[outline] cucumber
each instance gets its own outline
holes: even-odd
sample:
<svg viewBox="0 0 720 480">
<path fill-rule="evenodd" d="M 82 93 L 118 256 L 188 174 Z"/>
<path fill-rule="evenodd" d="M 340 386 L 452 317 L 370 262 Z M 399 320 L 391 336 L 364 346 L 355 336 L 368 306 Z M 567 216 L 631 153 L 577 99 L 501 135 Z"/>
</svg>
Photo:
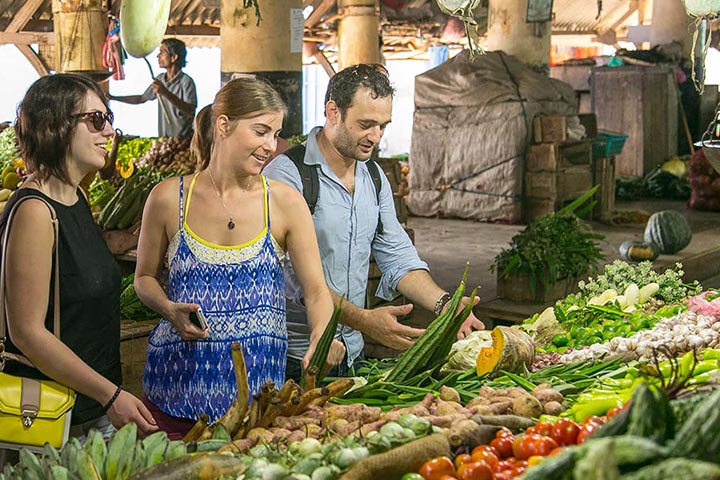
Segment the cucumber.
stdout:
<svg viewBox="0 0 720 480">
<path fill-rule="evenodd" d="M 716 480 L 720 479 L 720 466 L 712 463 L 682 458 L 672 458 L 642 468 L 634 472 L 622 476 L 620 480 L 646 480 L 669 479 L 696 480 Z"/>
<path fill-rule="evenodd" d="M 720 464 L 720 415 L 720 389 L 706 397 L 700 405 L 696 407 L 694 411 L 683 425 L 669 446 L 676 456 L 708 461 Z"/>
</svg>

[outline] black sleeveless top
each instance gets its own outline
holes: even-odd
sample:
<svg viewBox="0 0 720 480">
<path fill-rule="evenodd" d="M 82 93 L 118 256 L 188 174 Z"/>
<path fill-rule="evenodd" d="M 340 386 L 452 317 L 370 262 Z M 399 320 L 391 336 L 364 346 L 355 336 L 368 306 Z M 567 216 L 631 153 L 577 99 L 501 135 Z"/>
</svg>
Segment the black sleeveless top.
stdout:
<svg viewBox="0 0 720 480">
<path fill-rule="evenodd" d="M 120 307 L 119 302 L 121 274 L 94 221 L 88 204 L 79 189 L 78 200 L 72 207 L 57 202 L 35 189 L 25 188 L 17 191 L 11 196 L 0 218 L 0 236 L 4 233 L 8 214 L 12 207 L 20 198 L 30 195 L 40 196 L 49 202 L 56 211 L 59 222 L 60 307 L 61 341 L 92 368 L 115 384 L 121 384 L 120 341 Z M 96 401 L 78 393 L 72 416 L 72 425 L 96 419 L 104 415 L 103 407 Z M 7 361 L 5 373 L 41 379 L 48 378 L 38 370 L 13 361 Z M 53 294 L 54 272 L 51 278 L 49 303 L 45 323 L 48 330 L 53 331 Z M 14 353 L 20 353 L 8 338 L 6 342 L 7 350 Z"/>
</svg>

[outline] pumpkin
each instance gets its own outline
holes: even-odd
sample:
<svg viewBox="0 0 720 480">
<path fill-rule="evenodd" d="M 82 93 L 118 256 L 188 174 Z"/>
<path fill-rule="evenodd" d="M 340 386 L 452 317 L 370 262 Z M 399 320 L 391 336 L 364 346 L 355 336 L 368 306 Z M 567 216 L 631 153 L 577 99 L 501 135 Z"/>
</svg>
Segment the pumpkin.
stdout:
<svg viewBox="0 0 720 480">
<path fill-rule="evenodd" d="M 651 243 L 658 247 L 659 253 L 668 254 L 673 254 L 678 252 L 684 248 L 689 244 L 692 237 L 692 232 L 688 223 L 685 217 L 677 211 L 669 210 L 654 213 L 649 219 L 645 228 L 644 237 L 645 242 Z"/>
<path fill-rule="evenodd" d="M 624 260 L 636 262 L 645 261 L 652 261 L 656 259 L 660 252 L 657 246 L 652 243 L 629 240 L 622 243 L 619 248 L 620 255 Z"/>
</svg>

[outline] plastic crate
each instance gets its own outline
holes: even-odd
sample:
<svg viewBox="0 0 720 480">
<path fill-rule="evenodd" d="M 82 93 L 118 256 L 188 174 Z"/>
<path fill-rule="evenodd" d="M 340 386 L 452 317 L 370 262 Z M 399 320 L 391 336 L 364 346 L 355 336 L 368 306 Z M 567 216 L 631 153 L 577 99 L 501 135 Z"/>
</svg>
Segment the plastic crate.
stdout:
<svg viewBox="0 0 720 480">
<path fill-rule="evenodd" d="M 618 155 L 622 152 L 623 147 L 628 136 L 624 134 L 609 131 L 599 130 L 597 136 L 593 141 L 593 156 L 598 157 L 612 157 Z"/>
</svg>

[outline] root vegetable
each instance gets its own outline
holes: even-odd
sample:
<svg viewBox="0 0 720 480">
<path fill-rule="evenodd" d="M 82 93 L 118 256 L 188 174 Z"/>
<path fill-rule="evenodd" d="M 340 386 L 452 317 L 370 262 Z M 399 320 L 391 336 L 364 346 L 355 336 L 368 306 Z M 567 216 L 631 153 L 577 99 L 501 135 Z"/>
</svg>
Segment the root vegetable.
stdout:
<svg viewBox="0 0 720 480">
<path fill-rule="evenodd" d="M 465 413 L 465 409 L 462 405 L 457 402 L 451 401 L 446 401 L 438 398 L 436 405 L 435 411 L 435 415 L 439 416 L 443 416 L 456 413 Z"/>
<path fill-rule="evenodd" d="M 528 418 L 522 417 L 515 415 L 492 415 L 488 416 L 482 415 L 476 415 L 471 418 L 476 422 L 481 424 L 503 426 L 515 432 L 519 431 L 523 431 L 532 426 L 535 425 L 535 421 Z"/>
<path fill-rule="evenodd" d="M 451 447 L 456 448 L 462 446 L 466 446 L 471 449 L 479 445 L 487 445 L 495 437 L 496 433 L 501 427 L 493 425 L 480 424 L 470 418 L 453 423 L 450 427 L 447 435 Z"/>
<path fill-rule="evenodd" d="M 370 433 L 375 431 L 379 431 L 382 426 L 387 423 L 386 420 L 379 420 L 374 422 L 362 425 L 359 430 L 362 437 L 366 437 Z"/>
<path fill-rule="evenodd" d="M 289 438 L 292 433 L 291 431 L 286 429 L 282 428 L 273 427 L 268 430 L 273 433 L 272 443 L 274 444 L 281 443 L 285 441 Z"/>
<path fill-rule="evenodd" d="M 459 403 L 461 402 L 461 398 L 458 392 L 454 388 L 444 385 L 439 389 L 439 394 L 440 394 L 439 398 L 446 401 L 450 401 L 454 402 Z"/>
<path fill-rule="evenodd" d="M 230 452 L 236 454 L 242 454 L 247 452 L 251 448 L 256 445 L 257 441 L 256 439 L 249 439 L 245 439 L 235 440 L 220 448 L 217 452 Z"/>
<path fill-rule="evenodd" d="M 473 398 L 466 406 L 466 408 L 471 409 L 483 406 L 486 406 L 492 403 L 490 399 L 486 397 L 481 397 L 480 396 Z"/>
<path fill-rule="evenodd" d="M 516 415 L 532 418 L 537 418 L 543 413 L 543 409 L 542 405 L 538 399 L 528 394 L 526 396 L 517 398 L 513 401 L 512 408 L 513 413 Z"/>
<path fill-rule="evenodd" d="M 363 404 L 356 404 L 354 405 L 336 405 L 326 408 L 323 416 L 322 425 L 330 425 L 334 420 L 342 418 L 351 423 L 358 423 L 363 424 L 373 422 L 379 419 L 382 412 L 379 407 L 368 407 Z"/>
<path fill-rule="evenodd" d="M 492 376 L 499 374 L 500 370 L 508 371 L 513 373 L 521 371 L 525 367 L 529 368 L 534 358 L 535 352 L 535 346 L 531 337 L 518 328 L 499 326 L 494 328 L 491 334 L 493 341 L 493 346 L 482 348 L 477 358 L 477 375 L 483 375 L 488 374 Z"/>
<path fill-rule="evenodd" d="M 300 441 L 306 438 L 306 434 L 305 433 L 302 429 L 298 429 L 298 430 L 293 431 L 287 439 L 287 443 L 290 444 L 296 441 Z"/>
<path fill-rule="evenodd" d="M 290 430 L 296 430 L 308 424 L 314 424 L 319 425 L 320 421 L 319 419 L 307 416 L 288 417 L 278 416 L 273 422 L 273 426 L 283 428 Z"/>
<path fill-rule="evenodd" d="M 248 439 L 255 440 L 256 442 L 271 443 L 274 436 L 272 432 L 264 428 L 252 428 L 245 437 Z"/>
<path fill-rule="evenodd" d="M 487 405 L 479 405 L 473 408 L 476 414 L 481 415 L 500 415 L 508 413 L 513 413 L 512 408 L 513 404 L 510 400 L 506 401 L 497 402 Z"/>
<path fill-rule="evenodd" d="M 415 415 L 418 417 L 425 417 L 430 415 L 429 410 L 421 404 L 417 404 L 412 407 L 401 408 L 389 411 L 383 414 L 382 418 L 387 421 L 395 421 L 400 418 L 401 415 L 408 413 Z"/>
<path fill-rule="evenodd" d="M 447 438 L 442 434 L 434 434 L 398 447 L 387 452 L 370 456 L 361 460 L 349 469 L 343 476 L 343 480 L 390 479 L 398 479 L 408 472 L 417 472 L 427 459 L 443 456 L 450 456 L 451 451 Z"/>
<path fill-rule="evenodd" d="M 428 417 L 428 419 L 434 426 L 443 427 L 449 427 L 453 423 L 468 418 L 468 415 L 457 413 L 453 414 L 445 415 L 444 416 Z"/>
<path fill-rule="evenodd" d="M 561 403 L 565 400 L 561 393 L 549 388 L 545 388 L 547 389 L 537 390 L 538 389 L 533 390 L 532 395 L 536 398 L 543 404 L 550 402 L 554 402 Z"/>
<path fill-rule="evenodd" d="M 554 416 L 558 415 L 564 411 L 565 409 L 562 404 L 556 401 L 551 401 L 544 404 L 543 409 L 544 413 L 548 415 L 552 415 Z"/>
</svg>

